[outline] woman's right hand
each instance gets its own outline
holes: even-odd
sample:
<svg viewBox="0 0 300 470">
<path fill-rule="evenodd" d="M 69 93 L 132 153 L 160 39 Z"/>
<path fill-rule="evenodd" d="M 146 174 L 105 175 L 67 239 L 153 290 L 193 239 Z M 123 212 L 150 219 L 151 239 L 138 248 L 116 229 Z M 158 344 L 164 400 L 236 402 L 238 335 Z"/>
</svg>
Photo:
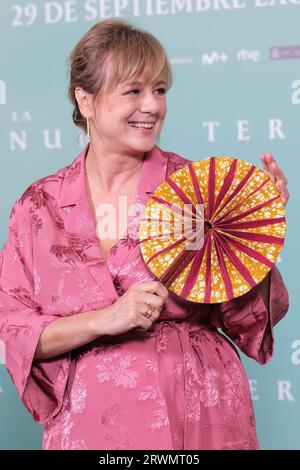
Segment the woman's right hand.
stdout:
<svg viewBox="0 0 300 470">
<path fill-rule="evenodd" d="M 152 324 L 159 316 L 163 306 L 168 297 L 169 293 L 167 288 L 163 284 L 158 281 L 148 281 L 145 282 L 134 284 L 115 302 L 104 310 L 106 310 L 106 325 L 107 335 L 113 336 L 122 334 L 127 332 L 134 328 L 139 327 L 144 330 L 146 330 L 150 328 Z M 147 312 L 149 305 L 154 307 L 152 315 L 150 319 L 142 315 Z"/>
</svg>

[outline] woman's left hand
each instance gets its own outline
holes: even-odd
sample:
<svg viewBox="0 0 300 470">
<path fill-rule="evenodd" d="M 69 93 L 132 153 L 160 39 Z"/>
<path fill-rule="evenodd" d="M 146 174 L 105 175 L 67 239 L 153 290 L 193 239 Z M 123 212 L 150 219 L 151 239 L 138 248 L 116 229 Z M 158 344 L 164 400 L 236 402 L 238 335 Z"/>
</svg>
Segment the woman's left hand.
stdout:
<svg viewBox="0 0 300 470">
<path fill-rule="evenodd" d="M 284 207 L 287 203 L 289 198 L 289 193 L 287 187 L 287 179 L 282 171 L 279 167 L 272 154 L 273 153 L 264 153 L 259 156 L 263 164 L 263 170 L 267 176 L 269 176 L 276 185 L 280 192 L 280 193 Z"/>
</svg>

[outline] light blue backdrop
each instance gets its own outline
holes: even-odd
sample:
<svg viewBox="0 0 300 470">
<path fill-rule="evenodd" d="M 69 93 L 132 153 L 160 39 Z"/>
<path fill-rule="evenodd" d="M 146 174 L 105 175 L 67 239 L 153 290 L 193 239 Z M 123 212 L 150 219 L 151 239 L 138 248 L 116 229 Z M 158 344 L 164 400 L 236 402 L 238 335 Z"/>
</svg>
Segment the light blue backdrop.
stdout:
<svg viewBox="0 0 300 470">
<path fill-rule="evenodd" d="M 168 95 L 168 114 L 160 141 L 162 149 L 174 151 L 192 160 L 198 160 L 211 155 L 228 155 L 247 160 L 260 166 L 259 153 L 272 151 L 287 176 L 291 195 L 287 210 L 287 238 L 278 265 L 290 292 L 290 310 L 288 316 L 275 328 L 276 344 L 274 357 L 268 365 L 260 366 L 242 356 L 252 385 L 259 439 L 262 449 L 300 449 L 299 421 L 300 417 L 300 323 L 298 309 L 300 291 L 297 271 L 299 264 L 298 230 L 299 188 L 300 84 L 300 0 L 150 0 L 24 1 L 2 0 L 0 4 L 0 109 L 1 217 L 0 246 L 6 241 L 8 218 L 12 204 L 31 182 L 68 164 L 80 153 L 78 134 L 71 120 L 71 107 L 67 99 L 66 58 L 78 39 L 96 22 L 107 17 L 121 16 L 156 35 L 165 47 L 172 64 L 175 82 Z M 23 406 L 4 367 L 0 364 L 0 449 L 39 449 L 41 445 L 42 427 L 36 424 Z"/>
</svg>

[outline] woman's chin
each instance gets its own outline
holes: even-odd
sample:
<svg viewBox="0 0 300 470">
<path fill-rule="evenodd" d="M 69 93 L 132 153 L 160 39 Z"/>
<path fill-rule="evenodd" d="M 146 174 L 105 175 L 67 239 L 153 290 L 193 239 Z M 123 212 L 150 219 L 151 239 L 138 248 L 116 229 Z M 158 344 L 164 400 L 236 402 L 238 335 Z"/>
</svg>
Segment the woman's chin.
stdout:
<svg viewBox="0 0 300 470">
<path fill-rule="evenodd" d="M 145 140 L 138 142 L 134 142 L 132 146 L 133 146 L 133 148 L 139 151 L 148 151 L 152 149 L 155 146 L 156 142 L 156 138 L 155 138 L 148 139 L 143 139 Z"/>
</svg>

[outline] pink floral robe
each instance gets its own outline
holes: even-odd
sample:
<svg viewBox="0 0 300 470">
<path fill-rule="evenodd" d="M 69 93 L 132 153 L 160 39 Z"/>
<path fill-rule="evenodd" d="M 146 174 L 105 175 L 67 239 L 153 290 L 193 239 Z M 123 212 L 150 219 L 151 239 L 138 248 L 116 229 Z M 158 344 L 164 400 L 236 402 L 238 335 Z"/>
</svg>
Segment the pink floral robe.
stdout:
<svg viewBox="0 0 300 470">
<path fill-rule="evenodd" d="M 126 235 L 110 250 L 107 260 L 101 259 L 99 241 L 87 191 L 85 162 L 88 146 L 70 165 L 33 183 L 15 203 L 10 217 L 8 238 L 0 254 L 0 338 L 6 343 L 6 363 L 8 371 L 24 404 L 37 422 L 44 423 L 43 449 L 258 449 L 253 410 L 248 382 L 237 350 L 225 336 L 217 331 L 219 327 L 246 354 L 262 364 L 270 360 L 273 350 L 273 327 L 288 311 L 288 293 L 277 267 L 272 267 L 269 312 L 265 306 L 257 286 L 239 299 L 218 305 L 198 304 L 183 300 L 171 293 L 159 318 L 147 332 L 135 329 L 123 335 L 112 337 L 106 336 L 73 351 L 48 360 L 32 361 L 41 331 L 51 322 L 60 317 L 103 308 L 117 300 L 132 284 L 155 279 L 142 260 L 137 239 L 140 214 L 151 192 L 172 172 L 190 162 L 171 152 L 165 152 L 156 146 L 145 155 L 136 198 L 137 213 L 132 217 Z"/>
</svg>

